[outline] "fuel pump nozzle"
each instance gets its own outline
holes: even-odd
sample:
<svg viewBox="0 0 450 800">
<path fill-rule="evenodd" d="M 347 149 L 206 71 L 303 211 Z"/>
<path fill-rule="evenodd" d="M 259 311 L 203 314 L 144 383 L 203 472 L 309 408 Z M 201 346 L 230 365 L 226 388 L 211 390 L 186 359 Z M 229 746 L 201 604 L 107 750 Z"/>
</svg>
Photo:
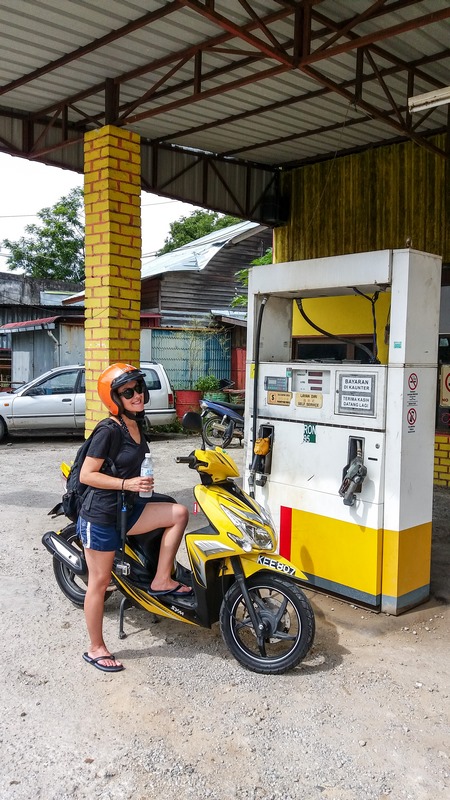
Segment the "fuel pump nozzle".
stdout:
<svg viewBox="0 0 450 800">
<path fill-rule="evenodd" d="M 362 450 L 362 442 L 359 440 L 353 440 L 352 444 L 356 445 L 356 454 L 347 465 L 344 469 L 344 474 L 342 483 L 339 490 L 339 494 L 343 499 L 344 505 L 353 506 L 356 501 L 355 493 L 361 486 L 367 474 L 367 469 L 363 463 Z"/>
<path fill-rule="evenodd" d="M 263 424 L 259 429 L 259 435 L 255 442 L 253 458 L 248 479 L 250 496 L 254 498 L 255 485 L 264 486 L 271 471 L 272 449 L 273 444 L 274 430 L 272 425 Z"/>
</svg>

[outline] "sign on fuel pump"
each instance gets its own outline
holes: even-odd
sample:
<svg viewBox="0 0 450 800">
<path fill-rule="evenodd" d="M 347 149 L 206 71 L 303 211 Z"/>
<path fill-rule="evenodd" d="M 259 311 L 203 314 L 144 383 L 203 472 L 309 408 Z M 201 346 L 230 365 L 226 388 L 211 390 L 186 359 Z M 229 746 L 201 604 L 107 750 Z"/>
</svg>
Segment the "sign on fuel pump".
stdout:
<svg viewBox="0 0 450 800">
<path fill-rule="evenodd" d="M 440 372 L 440 400 L 439 402 L 440 406 L 450 406 L 450 365 L 442 365 Z"/>
<path fill-rule="evenodd" d="M 381 611 L 397 614 L 427 599 L 429 592 L 434 445 L 434 419 L 441 263 L 439 257 L 408 250 L 374 252 L 309 261 L 261 266 L 252 271 L 249 284 L 248 356 L 246 430 L 255 432 L 249 436 L 246 481 L 255 498 L 269 510 L 278 526 L 280 552 L 298 566 L 307 577 L 310 586 Z M 361 335 L 373 334 L 375 347 L 349 361 L 292 359 L 292 323 L 294 302 L 301 308 L 304 300 L 326 298 L 329 304 L 362 294 L 374 304 L 381 293 L 389 341 L 377 358 L 376 331 L 361 329 Z M 253 454 L 253 438 L 264 436 L 270 443 L 270 452 L 264 456 Z M 345 340 L 346 330 L 334 328 L 330 333 Z M 328 328 L 333 327 L 333 316 L 330 311 Z M 256 392 L 251 377 L 256 374 Z"/>
</svg>

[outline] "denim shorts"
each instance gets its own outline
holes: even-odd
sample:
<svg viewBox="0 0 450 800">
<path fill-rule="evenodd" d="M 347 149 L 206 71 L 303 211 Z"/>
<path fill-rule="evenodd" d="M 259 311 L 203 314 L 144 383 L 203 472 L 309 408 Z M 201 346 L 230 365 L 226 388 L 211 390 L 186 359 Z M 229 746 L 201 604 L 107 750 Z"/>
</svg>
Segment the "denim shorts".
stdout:
<svg viewBox="0 0 450 800">
<path fill-rule="evenodd" d="M 100 551 L 106 551 L 110 552 L 119 550 L 121 546 L 121 535 L 115 524 L 99 524 L 87 521 L 79 516 L 77 522 L 77 533 L 81 540 L 84 548 Z M 137 521 L 145 507 L 145 504 L 136 504 L 127 518 L 127 531 L 131 529 Z"/>
</svg>

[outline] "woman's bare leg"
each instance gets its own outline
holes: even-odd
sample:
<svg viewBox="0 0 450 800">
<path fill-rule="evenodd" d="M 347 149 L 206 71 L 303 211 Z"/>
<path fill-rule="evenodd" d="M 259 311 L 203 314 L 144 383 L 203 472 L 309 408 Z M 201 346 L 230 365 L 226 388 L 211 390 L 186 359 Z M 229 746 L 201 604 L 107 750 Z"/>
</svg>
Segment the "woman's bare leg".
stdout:
<svg viewBox="0 0 450 800">
<path fill-rule="evenodd" d="M 135 535 L 159 528 L 165 528 L 161 543 L 160 552 L 156 573 L 151 584 L 151 589 L 158 591 L 174 589 L 179 585 L 171 576 L 175 557 L 182 539 L 189 516 L 188 509 L 179 504 L 165 503 L 148 503 L 138 520 L 127 535 Z M 185 591 L 190 592 L 190 587 L 185 587 Z"/>
<path fill-rule="evenodd" d="M 90 642 L 88 654 L 92 658 L 98 658 L 105 655 L 101 662 L 102 666 L 112 666 L 121 665 L 116 659 L 111 659 L 109 650 L 104 642 L 103 635 L 104 596 L 111 578 L 111 573 L 115 552 L 105 551 L 98 551 L 86 548 L 85 555 L 89 573 L 88 584 L 84 605 L 84 611 Z"/>
</svg>

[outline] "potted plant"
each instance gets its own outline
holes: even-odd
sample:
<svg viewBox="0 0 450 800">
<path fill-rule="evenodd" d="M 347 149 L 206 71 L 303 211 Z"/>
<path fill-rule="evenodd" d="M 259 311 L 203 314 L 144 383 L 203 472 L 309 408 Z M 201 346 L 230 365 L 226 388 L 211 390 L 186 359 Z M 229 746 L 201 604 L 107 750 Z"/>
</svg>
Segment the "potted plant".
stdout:
<svg viewBox="0 0 450 800">
<path fill-rule="evenodd" d="M 198 379 L 195 384 L 195 389 L 201 392 L 205 399 L 220 401 L 226 400 L 226 395 L 220 391 L 220 380 L 213 375 L 207 375 L 209 376 L 204 376 Z"/>
</svg>

